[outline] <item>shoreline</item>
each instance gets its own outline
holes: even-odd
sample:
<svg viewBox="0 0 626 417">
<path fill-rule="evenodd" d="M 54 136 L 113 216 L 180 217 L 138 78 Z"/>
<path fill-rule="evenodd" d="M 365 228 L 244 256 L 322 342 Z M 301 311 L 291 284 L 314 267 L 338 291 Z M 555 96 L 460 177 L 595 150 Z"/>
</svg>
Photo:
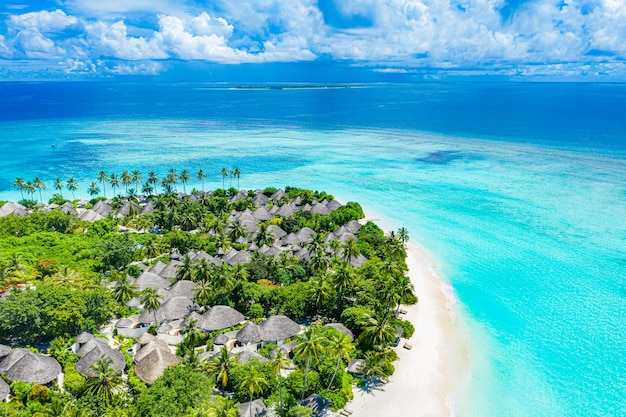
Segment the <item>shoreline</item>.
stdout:
<svg viewBox="0 0 626 417">
<path fill-rule="evenodd" d="M 438 266 L 436 260 L 418 243 L 407 243 L 407 258 L 408 274 L 415 288 L 419 301 L 416 305 L 402 307 L 408 312 L 403 316 L 415 326 L 415 333 L 409 340 L 403 339 L 395 349 L 400 359 L 394 363 L 396 370 L 387 383 L 367 392 L 357 387 L 354 392 L 354 398 L 345 406 L 353 412 L 352 417 L 448 417 L 455 416 L 464 391 L 469 372 L 470 358 L 466 331 L 459 315 L 459 306 L 452 287 L 436 272 Z M 371 215 L 372 211 L 366 211 L 366 220 L 376 221 L 385 232 L 392 230 L 384 225 L 384 217 Z M 410 350 L 403 348 L 405 341 L 413 346 Z"/>
</svg>

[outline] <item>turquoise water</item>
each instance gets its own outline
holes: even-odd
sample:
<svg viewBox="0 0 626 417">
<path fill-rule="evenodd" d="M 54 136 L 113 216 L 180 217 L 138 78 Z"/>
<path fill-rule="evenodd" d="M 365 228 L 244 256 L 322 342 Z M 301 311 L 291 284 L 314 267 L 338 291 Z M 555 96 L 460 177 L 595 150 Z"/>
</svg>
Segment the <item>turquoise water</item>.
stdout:
<svg viewBox="0 0 626 417">
<path fill-rule="evenodd" d="M 613 107 L 626 103 L 623 87 L 581 87 L 580 96 L 595 102 L 580 105 L 598 109 L 598 114 L 566 113 L 577 90 L 573 86 L 554 87 L 546 93 L 526 86 L 510 86 L 505 97 L 497 86 L 467 86 L 442 92 L 439 87 L 418 88 L 408 97 L 404 89 L 278 92 L 221 91 L 207 100 L 207 92 L 194 86 L 176 87 L 181 99 L 169 99 L 166 94 L 138 97 L 135 90 L 115 85 L 84 99 L 95 106 L 72 106 L 69 99 L 54 100 L 55 85 L 27 90 L 40 99 L 34 101 L 23 91 L 10 90 L 0 104 L 11 114 L 0 121 L 0 154 L 6 155 L 0 168 L 0 199 L 17 199 L 20 195 L 9 186 L 15 177 L 77 178 L 83 190 L 100 169 L 119 173 L 122 169 L 165 172 L 170 168 L 209 171 L 206 188 L 222 186 L 221 166 L 242 168 L 241 188 L 293 185 L 329 191 L 343 200 L 356 200 L 384 216 L 392 226 L 407 226 L 413 239 L 422 243 L 443 265 L 443 273 L 455 289 L 470 333 L 471 369 L 467 397 L 458 405 L 457 416 L 626 416 L 626 147 L 623 142 L 624 122 Z M 502 103 L 516 110 L 499 114 L 487 98 L 473 99 L 495 89 Z M 458 118 L 445 125 L 447 105 L 459 107 L 459 97 L 465 101 L 466 113 L 457 107 Z M 18 104 L 20 99 L 33 102 L 37 111 L 25 112 L 30 106 Z M 536 108 L 545 101 L 553 113 Z M 550 121 L 545 114 L 561 115 Z"/>
</svg>

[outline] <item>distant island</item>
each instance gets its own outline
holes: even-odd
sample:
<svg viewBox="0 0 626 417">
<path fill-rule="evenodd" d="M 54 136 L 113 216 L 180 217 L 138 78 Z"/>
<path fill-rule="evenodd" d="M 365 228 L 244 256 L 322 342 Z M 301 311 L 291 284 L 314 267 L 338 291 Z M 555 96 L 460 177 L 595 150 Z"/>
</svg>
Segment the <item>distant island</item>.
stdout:
<svg viewBox="0 0 626 417">
<path fill-rule="evenodd" d="M 353 386 L 374 387 L 385 383 L 394 371 L 395 347 L 414 333 L 413 325 L 402 318 L 402 306 L 418 302 L 405 263 L 408 234 L 404 228 L 386 235 L 375 223 L 362 221 L 364 214 L 358 202 L 340 203 L 328 193 L 292 187 L 243 190 L 233 187 L 207 191 L 178 191 L 189 178 L 189 173 L 172 170 L 162 179 L 151 173 L 140 196 L 136 192 L 142 177 L 140 171 L 97 175 L 104 195 L 107 185 L 117 192 L 122 178 L 125 192 L 106 199 L 95 180 L 90 186 L 91 200 L 75 199 L 78 182 L 57 180 L 53 186 L 59 191 L 46 205 L 32 198 L 47 185 L 41 181 L 18 181 L 14 184 L 31 198 L 0 204 L 0 383 L 0 399 L 11 399 L 0 405 L 0 414 L 11 416 L 60 415 L 119 416 L 308 416 L 331 410 L 350 415 L 345 403 L 353 397 Z M 221 174 L 239 179 L 241 170 L 222 170 Z M 165 192 L 156 195 L 150 186 L 160 182 Z M 65 187 L 72 192 L 72 201 L 63 197 Z M 205 180 L 201 169 L 196 178 Z"/>
<path fill-rule="evenodd" d="M 232 86 L 226 87 L 222 86 L 208 87 L 204 87 L 205 89 L 216 90 L 299 90 L 322 89 L 344 89 L 365 88 L 365 85 L 251 85 L 249 86 Z"/>
</svg>

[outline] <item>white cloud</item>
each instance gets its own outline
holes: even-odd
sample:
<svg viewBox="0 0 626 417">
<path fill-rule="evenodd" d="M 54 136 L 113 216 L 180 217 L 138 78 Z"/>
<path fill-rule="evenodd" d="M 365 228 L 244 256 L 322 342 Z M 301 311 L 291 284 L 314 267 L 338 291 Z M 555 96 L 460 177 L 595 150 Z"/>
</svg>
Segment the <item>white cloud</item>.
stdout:
<svg viewBox="0 0 626 417">
<path fill-rule="evenodd" d="M 6 58 L 10 58 L 13 54 L 10 48 L 6 45 L 5 41 L 5 37 L 2 35 L 0 35 L 0 57 Z"/>
<path fill-rule="evenodd" d="M 19 15 L 11 15 L 9 19 L 8 26 L 16 30 L 35 28 L 41 32 L 47 32 L 63 30 L 70 26 L 78 24 L 78 19 L 73 16 L 69 16 L 61 10 L 56 10 L 52 12 L 44 11 L 27 13 Z"/>
<path fill-rule="evenodd" d="M 33 59 L 59 59 L 65 55 L 65 51 L 61 48 L 56 46 L 55 42 L 43 35 L 37 29 L 25 29 L 20 31 L 15 38 L 15 44 L 18 50 L 22 52 L 27 57 Z"/>
<path fill-rule="evenodd" d="M 107 57 L 113 57 L 128 60 L 157 59 L 163 59 L 169 56 L 165 53 L 154 39 L 148 40 L 142 37 L 128 37 L 127 28 L 123 21 L 119 21 L 109 25 L 103 22 L 97 22 L 86 26 L 86 39 L 88 43 L 98 56 Z"/>
</svg>

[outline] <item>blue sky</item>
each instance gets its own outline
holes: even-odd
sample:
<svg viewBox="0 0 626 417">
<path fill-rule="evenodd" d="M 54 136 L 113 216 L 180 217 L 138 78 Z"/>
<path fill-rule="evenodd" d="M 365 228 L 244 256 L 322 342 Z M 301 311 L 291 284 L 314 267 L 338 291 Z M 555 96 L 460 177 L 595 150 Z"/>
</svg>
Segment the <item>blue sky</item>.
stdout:
<svg viewBox="0 0 626 417">
<path fill-rule="evenodd" d="M 76 79 L 144 75 L 169 79 L 201 78 L 226 80 L 230 77 L 254 77 L 261 73 L 278 78 L 348 78 L 412 80 L 485 76 L 512 79 L 536 78 L 626 80 L 626 3 L 621 0 L 301 0 L 6 0 L 0 7 L 0 76 L 2 80 L 48 78 Z"/>
</svg>

